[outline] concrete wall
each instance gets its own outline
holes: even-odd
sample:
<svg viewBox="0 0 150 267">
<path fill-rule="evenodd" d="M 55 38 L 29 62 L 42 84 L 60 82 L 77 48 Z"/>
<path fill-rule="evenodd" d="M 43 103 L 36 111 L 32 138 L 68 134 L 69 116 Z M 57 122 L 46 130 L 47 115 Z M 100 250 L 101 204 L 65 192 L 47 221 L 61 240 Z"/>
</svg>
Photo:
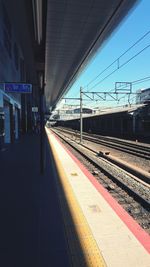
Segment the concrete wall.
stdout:
<svg viewBox="0 0 150 267">
<path fill-rule="evenodd" d="M 1 110 L 4 114 L 4 132 L 5 136 L 4 139 L 5 143 L 10 143 L 13 141 L 13 137 L 18 138 L 20 134 L 15 134 L 15 132 L 19 133 L 19 127 L 17 130 L 18 122 L 16 122 L 17 117 L 15 117 L 15 106 L 20 110 L 21 108 L 21 98 L 20 94 L 10 93 L 4 93 L 4 82 L 19 82 L 21 79 L 21 68 L 20 61 L 23 60 L 23 55 L 20 44 L 15 34 L 15 29 L 9 15 L 11 11 L 6 8 L 5 1 L 0 0 L 0 106 Z"/>
</svg>

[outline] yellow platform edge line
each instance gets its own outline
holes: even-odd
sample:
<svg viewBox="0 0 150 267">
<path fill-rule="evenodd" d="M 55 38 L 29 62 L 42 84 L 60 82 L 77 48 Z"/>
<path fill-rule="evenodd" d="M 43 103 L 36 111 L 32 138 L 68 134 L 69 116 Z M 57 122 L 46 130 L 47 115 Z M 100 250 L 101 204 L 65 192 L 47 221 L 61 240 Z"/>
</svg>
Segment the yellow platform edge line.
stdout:
<svg viewBox="0 0 150 267">
<path fill-rule="evenodd" d="M 69 250 L 71 256 L 72 266 L 78 267 L 82 266 L 93 267 L 105 267 L 107 266 L 102 255 L 94 238 L 90 228 L 77 200 L 75 196 L 72 188 L 67 178 L 67 176 L 60 160 L 58 157 L 56 149 L 52 141 L 51 140 L 50 135 L 53 136 L 53 134 L 50 134 L 46 128 L 46 131 L 49 142 L 51 149 L 55 162 L 59 178 L 57 182 L 57 185 L 59 188 L 59 194 L 61 210 L 64 223 L 65 229 Z M 65 202 L 67 202 L 71 216 L 71 224 L 66 212 L 66 206 Z M 81 246 L 82 253 L 78 250 L 77 243 L 77 239 Z M 73 228 L 77 234 L 77 238 L 75 238 Z M 63 195 L 60 191 L 60 187 L 64 188 L 63 189 Z"/>
</svg>

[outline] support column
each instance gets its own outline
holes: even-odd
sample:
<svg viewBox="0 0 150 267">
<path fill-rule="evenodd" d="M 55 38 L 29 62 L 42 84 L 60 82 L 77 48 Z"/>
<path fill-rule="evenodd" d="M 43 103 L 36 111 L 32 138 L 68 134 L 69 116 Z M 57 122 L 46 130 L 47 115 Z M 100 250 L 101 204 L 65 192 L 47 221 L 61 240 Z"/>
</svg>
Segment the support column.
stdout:
<svg viewBox="0 0 150 267">
<path fill-rule="evenodd" d="M 27 126 L 26 111 L 26 96 L 27 95 L 23 94 L 21 96 L 21 126 L 22 134 L 25 134 L 27 130 Z"/>
<path fill-rule="evenodd" d="M 42 88 L 40 90 L 40 171 L 42 175 L 44 172 L 45 159 L 44 155 L 45 151 L 45 137 L 44 120 L 44 89 L 45 85 L 43 82 Z"/>
<path fill-rule="evenodd" d="M 15 132 L 14 129 L 15 131 L 14 126 L 14 109 L 12 104 L 9 104 L 10 112 L 10 133 L 11 143 L 13 143 L 15 138 Z"/>
<path fill-rule="evenodd" d="M 4 138 L 4 142 L 7 144 L 11 143 L 11 139 L 10 128 L 10 113 L 9 102 L 8 105 L 5 101 L 4 106 L 4 135 L 5 133 Z"/>
<path fill-rule="evenodd" d="M 82 136 L 83 132 L 83 124 L 82 111 L 82 93 L 83 95 L 82 91 L 82 87 L 80 87 L 80 143 L 82 143 L 82 138 L 83 140 Z"/>
<path fill-rule="evenodd" d="M 15 108 L 15 139 L 18 139 L 19 137 L 19 112 L 18 108 Z"/>
</svg>

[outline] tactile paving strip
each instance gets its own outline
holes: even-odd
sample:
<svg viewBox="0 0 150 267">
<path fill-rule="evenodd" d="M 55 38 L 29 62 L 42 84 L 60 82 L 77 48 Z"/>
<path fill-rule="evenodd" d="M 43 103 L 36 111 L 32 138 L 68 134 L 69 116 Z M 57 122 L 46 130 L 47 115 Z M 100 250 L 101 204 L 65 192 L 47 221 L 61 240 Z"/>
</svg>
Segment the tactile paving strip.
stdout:
<svg viewBox="0 0 150 267">
<path fill-rule="evenodd" d="M 61 208 L 63 219 L 65 227 L 65 233 L 67 238 L 69 250 L 69 255 L 71 259 L 71 263 L 73 267 L 80 267 L 84 266 L 91 267 L 106 267 L 106 264 L 102 256 L 95 240 L 90 229 L 76 198 L 74 194 L 71 186 L 66 176 L 65 172 L 59 159 L 58 158 L 57 153 L 53 145 L 49 136 L 48 136 L 58 173 L 59 179 L 57 179 L 57 185 L 58 192 Z"/>
</svg>

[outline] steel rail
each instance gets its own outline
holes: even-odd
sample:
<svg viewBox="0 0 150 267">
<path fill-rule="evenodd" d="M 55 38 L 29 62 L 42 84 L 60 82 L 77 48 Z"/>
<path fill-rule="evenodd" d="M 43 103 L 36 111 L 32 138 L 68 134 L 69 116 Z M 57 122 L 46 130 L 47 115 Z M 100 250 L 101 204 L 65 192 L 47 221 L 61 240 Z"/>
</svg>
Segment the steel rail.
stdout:
<svg viewBox="0 0 150 267">
<path fill-rule="evenodd" d="M 101 145 L 109 147 L 120 151 L 125 152 L 129 154 L 131 154 L 135 156 L 149 160 L 150 160 L 150 148 L 145 147 L 140 145 L 132 144 L 126 141 L 122 141 L 114 139 L 107 137 L 100 136 L 94 135 L 95 136 L 88 135 L 84 133 L 83 135 L 84 139 L 85 140 L 92 141 L 95 143 L 101 144 Z M 77 137 L 78 135 L 79 137 L 79 132 L 71 130 L 61 128 L 61 131 L 67 132 L 71 134 L 71 133 L 75 133 Z M 101 140 L 102 139 L 104 140 Z"/>
<path fill-rule="evenodd" d="M 65 137 L 62 137 L 62 132 L 61 134 L 56 131 L 57 130 L 51 130 L 56 134 L 66 143 L 74 149 L 85 158 L 100 170 L 108 177 L 113 181 L 120 187 L 125 191 L 138 202 L 142 206 L 148 211 L 150 211 L 150 203 L 147 199 L 143 198 L 140 194 L 128 186 L 125 182 L 120 179 L 119 179 L 113 175 L 109 173 L 106 168 L 103 168 L 98 160 L 94 159 L 85 152 L 84 153 L 82 148 L 81 144 L 80 147 L 74 144 L 66 139 L 66 135 Z M 119 168 L 119 167 L 115 165 L 117 164 L 111 163 L 111 165 L 113 164 L 115 168 Z M 106 161 L 109 165 L 110 167 L 110 163 L 109 161 L 105 159 L 105 163 Z M 129 176 L 133 178 L 133 175 L 129 173 L 128 174 Z M 122 172 L 126 172 L 121 168 L 120 168 Z"/>
</svg>

